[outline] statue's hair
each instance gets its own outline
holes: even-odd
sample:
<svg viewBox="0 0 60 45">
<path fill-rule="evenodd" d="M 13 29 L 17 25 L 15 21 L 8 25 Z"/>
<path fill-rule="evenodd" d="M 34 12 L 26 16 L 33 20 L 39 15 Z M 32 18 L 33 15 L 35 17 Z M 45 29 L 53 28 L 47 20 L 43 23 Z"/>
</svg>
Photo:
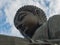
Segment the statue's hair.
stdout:
<svg viewBox="0 0 60 45">
<path fill-rule="evenodd" d="M 18 9 L 17 13 L 15 14 L 18 15 L 19 15 L 21 11 L 25 11 L 30 12 L 35 15 L 38 15 L 40 19 L 40 22 L 44 23 L 47 19 L 44 11 L 40 8 L 36 6 L 30 5 L 26 5 Z"/>
</svg>

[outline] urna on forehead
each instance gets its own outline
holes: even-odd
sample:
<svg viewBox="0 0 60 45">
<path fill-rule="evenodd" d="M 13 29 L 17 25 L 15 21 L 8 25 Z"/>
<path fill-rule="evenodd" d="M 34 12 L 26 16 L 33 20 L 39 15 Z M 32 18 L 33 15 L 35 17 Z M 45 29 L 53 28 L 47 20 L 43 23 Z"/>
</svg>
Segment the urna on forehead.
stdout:
<svg viewBox="0 0 60 45">
<path fill-rule="evenodd" d="M 34 24 L 34 28 L 32 29 L 31 30 L 32 30 L 31 33 L 33 32 L 34 33 L 36 29 L 41 26 L 38 26 L 39 24 L 37 25 L 37 23 L 40 23 L 41 22 L 41 24 L 42 24 L 47 21 L 46 15 L 45 15 L 44 11 L 41 9 L 37 7 L 32 5 L 26 5 L 22 7 L 20 9 L 19 8 L 16 14 L 14 19 L 14 24 L 15 26 L 19 31 L 22 31 L 21 33 L 23 32 L 23 30 L 25 30 L 25 27 L 23 25 L 26 25 L 28 27 L 28 26 L 33 27 Z M 29 32 L 30 32 L 30 29 L 29 29 Z M 30 34 L 30 33 L 27 33 L 27 34 Z M 28 32 L 28 30 L 27 31 Z M 37 28 L 36 27 L 37 27 Z M 36 28 L 36 29 L 35 28 Z"/>
</svg>

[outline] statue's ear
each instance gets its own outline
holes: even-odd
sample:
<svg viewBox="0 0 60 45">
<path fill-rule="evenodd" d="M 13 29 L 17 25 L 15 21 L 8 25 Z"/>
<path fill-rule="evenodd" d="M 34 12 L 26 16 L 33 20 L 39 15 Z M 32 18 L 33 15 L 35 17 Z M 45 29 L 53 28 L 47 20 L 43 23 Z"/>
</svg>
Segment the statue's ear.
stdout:
<svg viewBox="0 0 60 45">
<path fill-rule="evenodd" d="M 46 21 L 43 25 L 42 25 L 37 29 L 36 30 L 32 38 L 34 40 L 47 40 L 48 38 L 48 26 Z"/>
</svg>

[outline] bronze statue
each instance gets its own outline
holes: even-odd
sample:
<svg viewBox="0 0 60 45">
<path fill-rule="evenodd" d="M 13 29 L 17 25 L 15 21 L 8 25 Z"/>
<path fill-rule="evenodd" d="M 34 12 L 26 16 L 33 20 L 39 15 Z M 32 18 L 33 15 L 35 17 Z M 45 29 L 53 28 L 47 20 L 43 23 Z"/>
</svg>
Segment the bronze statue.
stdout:
<svg viewBox="0 0 60 45">
<path fill-rule="evenodd" d="M 31 37 L 35 34 L 34 33 L 38 27 L 42 26 L 44 22 L 48 21 L 47 20 L 46 16 L 43 10 L 35 6 L 31 5 L 26 5 L 24 6 L 19 9 L 18 10 L 16 14 L 14 19 L 14 23 L 16 27 L 25 37 L 26 35 L 31 38 L 33 38 Z M 22 33 L 23 31 L 25 34 Z"/>
<path fill-rule="evenodd" d="M 17 29 L 21 32 L 24 37 L 28 39 L 28 40 L 34 42 L 32 44 L 30 43 L 32 45 L 36 45 L 35 41 L 36 42 L 38 43 L 39 41 L 40 44 L 43 43 L 42 44 L 46 45 L 50 45 L 51 42 L 52 44 L 53 45 L 53 43 L 56 43 L 56 40 L 50 40 L 53 39 L 59 39 L 60 37 L 59 33 L 60 35 L 60 27 L 59 29 L 60 25 L 60 22 L 59 24 L 60 21 L 59 22 L 60 17 L 59 15 L 57 15 L 50 17 L 48 21 L 47 20 L 46 16 L 43 10 L 35 6 L 31 5 L 26 5 L 24 6 L 19 9 L 18 10 L 16 14 L 14 19 L 14 23 Z M 57 40 L 57 42 L 58 42 L 58 41 Z M 45 42 L 46 42 L 46 43 L 45 44 Z M 48 42 L 49 42 L 49 43 L 48 44 Z M 41 41 L 42 41 L 42 42 L 41 42 Z M 38 44 L 38 45 L 39 45 L 39 44 Z"/>
</svg>

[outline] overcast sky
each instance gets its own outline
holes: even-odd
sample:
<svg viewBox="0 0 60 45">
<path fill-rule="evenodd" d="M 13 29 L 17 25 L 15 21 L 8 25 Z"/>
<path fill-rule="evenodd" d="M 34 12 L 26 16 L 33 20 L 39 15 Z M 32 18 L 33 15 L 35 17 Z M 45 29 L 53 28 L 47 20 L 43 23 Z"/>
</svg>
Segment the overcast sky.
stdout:
<svg viewBox="0 0 60 45">
<path fill-rule="evenodd" d="M 46 14 L 47 18 L 48 18 L 56 14 L 60 14 L 60 0 L 0 0 L 0 34 L 12 36 L 23 37 L 15 27 L 14 24 L 13 19 L 14 21 L 14 17 L 15 15 L 17 10 L 21 7 L 25 5 L 34 5 L 44 10 Z"/>
</svg>

